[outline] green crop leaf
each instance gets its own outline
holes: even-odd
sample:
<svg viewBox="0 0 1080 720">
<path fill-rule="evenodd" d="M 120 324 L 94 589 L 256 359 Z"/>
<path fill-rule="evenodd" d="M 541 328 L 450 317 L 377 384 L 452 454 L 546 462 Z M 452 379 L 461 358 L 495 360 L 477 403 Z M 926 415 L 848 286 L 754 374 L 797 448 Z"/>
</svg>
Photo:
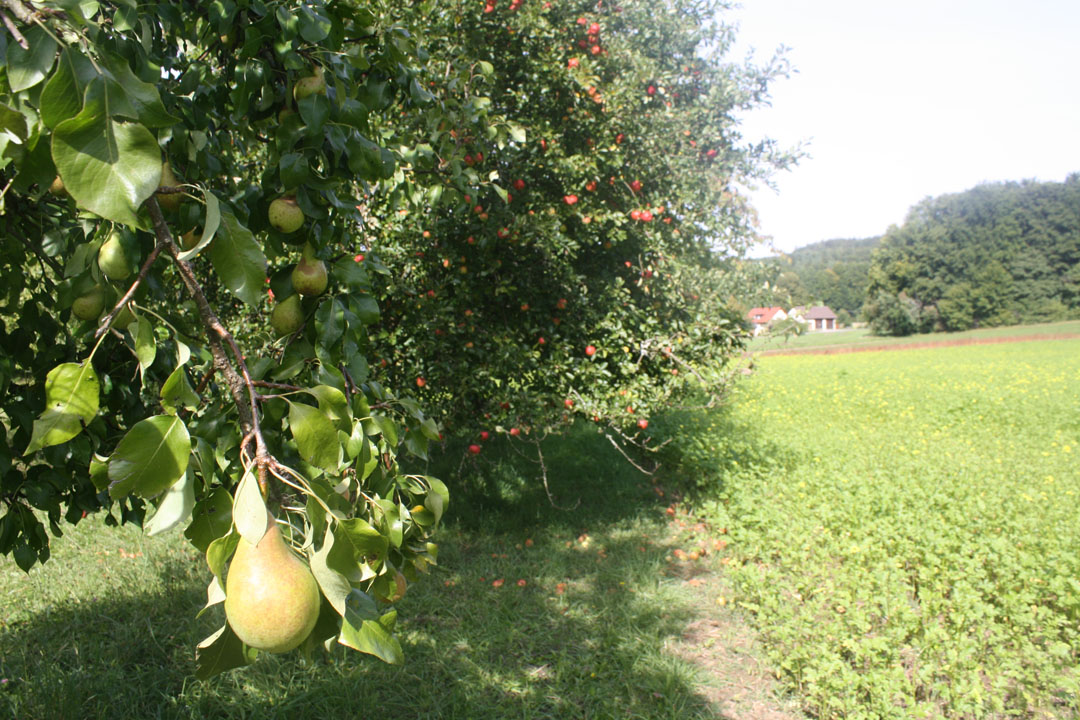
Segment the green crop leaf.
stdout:
<svg viewBox="0 0 1080 720">
<path fill-rule="evenodd" d="M 162 407 L 170 414 L 175 414 L 178 406 L 193 409 L 199 405 L 199 399 L 187 378 L 184 366 L 180 365 L 174 370 L 162 385 L 160 395 Z"/>
<path fill-rule="evenodd" d="M 152 536 L 166 532 L 188 521 L 195 505 L 194 485 L 195 481 L 192 472 L 185 472 L 181 479 L 170 488 L 163 498 L 155 513 L 145 521 L 143 528 L 147 535 Z"/>
<path fill-rule="evenodd" d="M 267 262 L 262 250 L 251 232 L 228 210 L 222 210 L 220 227 L 216 241 L 212 245 L 210 256 L 215 270 L 226 287 L 237 297 L 251 306 L 258 306 L 263 297 Z"/>
<path fill-rule="evenodd" d="M 256 658 L 258 651 L 252 648 L 245 646 L 226 623 L 220 629 L 200 643 L 196 651 L 196 677 L 205 680 L 231 669 L 251 664 Z"/>
<path fill-rule="evenodd" d="M 53 161 L 69 192 L 80 206 L 114 222 L 134 227 L 141 226 L 137 214 L 142 203 L 154 193 L 160 180 L 162 163 L 160 149 L 154 136 L 142 125 L 115 121 L 108 116 L 107 107 L 109 98 L 101 80 L 96 80 L 87 88 L 84 107 L 77 115 L 60 123 L 54 130 L 52 144 Z"/>
<path fill-rule="evenodd" d="M 58 47 L 55 41 L 42 27 L 32 26 L 23 33 L 29 47 L 26 51 L 16 42 L 10 41 L 7 46 L 7 78 L 12 92 L 18 92 L 33 87 L 44 80 L 52 66 Z"/>
<path fill-rule="evenodd" d="M 110 55 L 103 59 L 108 72 L 106 76 L 116 100 L 109 109 L 110 117 L 123 116 L 152 128 L 170 127 L 181 120 L 168 113 L 162 102 L 157 88 L 153 85 L 142 81 L 132 72 L 126 60 L 118 56 Z"/>
<path fill-rule="evenodd" d="M 109 492 L 112 499 L 119 499 L 133 492 L 143 498 L 155 497 L 171 487 L 182 477 L 187 468 L 191 451 L 191 441 L 186 427 L 179 417 L 167 415 L 160 415 L 143 420 L 132 427 L 120 442 L 109 460 L 108 474 L 110 482 Z"/>
<path fill-rule="evenodd" d="M 326 414 L 317 408 L 300 403 L 290 403 L 289 404 L 289 425 L 302 459 L 314 465 L 329 470 L 337 468 L 341 458 L 342 450 L 334 424 Z"/>
<path fill-rule="evenodd" d="M 32 453 L 42 448 L 63 443 L 79 434 L 84 424 L 91 422 L 98 412 L 100 385 L 98 378 L 90 362 L 79 363 L 64 363 L 51 370 L 46 378 L 46 408 L 34 422 L 31 440 L 23 455 Z"/>
<path fill-rule="evenodd" d="M 155 360 L 157 351 L 156 342 L 154 331 L 148 316 L 141 316 L 136 322 L 134 337 L 135 354 L 138 359 L 140 374 L 145 380 L 145 372 Z"/>
</svg>

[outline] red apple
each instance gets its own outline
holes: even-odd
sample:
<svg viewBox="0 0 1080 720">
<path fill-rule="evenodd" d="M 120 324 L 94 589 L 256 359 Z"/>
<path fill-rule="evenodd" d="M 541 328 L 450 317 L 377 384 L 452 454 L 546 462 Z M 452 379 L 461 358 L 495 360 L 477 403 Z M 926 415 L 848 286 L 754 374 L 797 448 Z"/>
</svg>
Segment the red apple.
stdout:
<svg viewBox="0 0 1080 720">
<path fill-rule="evenodd" d="M 490 438 L 490 433 L 487 431 L 481 431 L 480 433 L 480 437 L 481 441 L 486 441 Z"/>
<path fill-rule="evenodd" d="M 564 400 L 564 404 L 566 408 L 572 408 L 574 403 L 572 399 L 568 398 Z"/>
<path fill-rule="evenodd" d="M 630 216 L 632 220 L 640 220 L 642 214 L 640 210 L 634 210 L 630 212 Z"/>
<path fill-rule="evenodd" d="M 641 221 L 646 222 L 650 222 L 653 218 L 652 212 L 645 210 L 640 213 L 640 217 Z"/>
<path fill-rule="evenodd" d="M 618 133 L 615 139 L 616 144 L 620 144 L 624 141 L 625 137 L 626 136 L 622 133 Z"/>
<path fill-rule="evenodd" d="M 638 427 L 643 430 L 647 429 L 648 425 L 648 421 L 645 419 L 640 419 L 637 423 Z"/>
<path fill-rule="evenodd" d="M 354 257 L 354 261 L 358 263 L 364 261 L 365 257 L 363 254 L 358 254 Z"/>
<path fill-rule="evenodd" d="M 632 191 L 636 193 L 640 191 L 642 187 L 642 184 L 640 180 L 635 180 L 630 183 L 630 187 Z"/>
<path fill-rule="evenodd" d="M 577 195 L 569 194 L 570 195 L 565 195 L 563 199 L 566 204 L 571 206 L 577 203 L 578 199 Z"/>
<path fill-rule="evenodd" d="M 591 358 L 596 352 L 596 348 L 592 345 L 588 345 L 585 349 L 585 354 Z"/>
<path fill-rule="evenodd" d="M 588 33 L 592 35 L 598 35 L 600 32 L 600 25 L 595 22 L 590 25 L 588 29 Z"/>
<path fill-rule="evenodd" d="M 415 382 L 418 387 L 423 388 L 426 384 L 426 380 L 422 377 L 418 377 Z"/>
<path fill-rule="evenodd" d="M 576 58 L 570 58 L 567 62 L 567 67 L 571 69 L 579 67 L 579 60 Z"/>
<path fill-rule="evenodd" d="M 651 96 L 655 95 L 656 91 L 656 87 L 652 85 L 649 85 L 646 91 L 649 96 Z"/>
<path fill-rule="evenodd" d="M 521 191 L 525 188 L 525 181 L 520 179 L 515 180 L 513 185 L 516 190 Z"/>
<path fill-rule="evenodd" d="M 516 437 L 520 435 L 520 429 L 516 427 L 514 427 L 509 430 L 509 434 L 512 436 Z"/>
<path fill-rule="evenodd" d="M 475 444 L 471 444 L 468 448 L 470 453 L 476 455 L 480 454 L 482 449 L 480 445 Z"/>
</svg>

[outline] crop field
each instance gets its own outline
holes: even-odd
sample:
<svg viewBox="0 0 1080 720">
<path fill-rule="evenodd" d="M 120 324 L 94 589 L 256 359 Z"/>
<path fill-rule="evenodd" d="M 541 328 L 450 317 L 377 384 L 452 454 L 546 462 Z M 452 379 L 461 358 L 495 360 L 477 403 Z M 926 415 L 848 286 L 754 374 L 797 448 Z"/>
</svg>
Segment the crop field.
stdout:
<svg viewBox="0 0 1080 720">
<path fill-rule="evenodd" d="M 750 349 L 755 352 L 781 353 L 806 349 L 831 350 L 848 347 L 861 349 L 916 344 L 946 344 L 960 342 L 968 343 L 1044 335 L 1080 335 L 1080 320 L 1058 322 L 1004 327 L 984 328 L 960 332 L 919 334 L 901 337 L 885 337 L 872 335 L 867 328 L 848 329 L 832 332 L 807 332 L 800 336 L 773 336 L 765 334 L 751 340 Z"/>
<path fill-rule="evenodd" d="M 731 414 L 693 441 L 702 460 L 720 458 L 721 497 L 707 512 L 715 526 L 727 530 L 733 554 L 727 559 L 742 606 L 755 614 L 774 667 L 803 696 L 807 711 L 822 718 L 1022 718 L 1077 717 L 1080 698 L 1080 339 L 883 352 L 761 358 L 758 372 L 740 387 Z"/>
</svg>

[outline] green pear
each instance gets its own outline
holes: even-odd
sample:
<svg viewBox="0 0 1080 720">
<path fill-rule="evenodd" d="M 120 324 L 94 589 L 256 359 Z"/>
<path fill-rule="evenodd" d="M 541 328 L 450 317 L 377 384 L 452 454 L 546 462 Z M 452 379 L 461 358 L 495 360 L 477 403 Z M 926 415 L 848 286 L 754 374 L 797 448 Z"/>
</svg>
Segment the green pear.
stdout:
<svg viewBox="0 0 1080 720">
<path fill-rule="evenodd" d="M 272 227 L 283 233 L 292 233 L 299 229 L 304 223 L 304 213 L 299 207 L 294 196 L 288 195 L 277 198 L 271 202 L 268 211 L 268 220 Z"/>
<path fill-rule="evenodd" d="M 194 248 L 198 244 L 201 239 L 201 233 L 196 227 L 182 234 L 180 238 L 180 246 L 184 251 L 188 251 Z"/>
<path fill-rule="evenodd" d="M 131 310 L 129 304 L 125 304 L 113 319 L 112 327 L 118 330 L 124 330 L 136 319 L 135 316 Z"/>
<path fill-rule="evenodd" d="M 101 314 L 104 308 L 106 299 L 104 288 L 99 285 L 95 285 L 92 289 L 75 299 L 72 305 L 72 313 L 79 319 L 86 321 L 96 320 Z"/>
<path fill-rule="evenodd" d="M 117 230 L 113 230 L 99 249 L 98 258 L 98 265 L 104 275 L 111 281 L 121 281 L 130 276 L 133 270 L 131 262 L 123 245 L 121 235 Z"/>
<path fill-rule="evenodd" d="M 259 542 L 254 545 L 241 537 L 228 571 L 224 606 L 228 623 L 238 637 L 250 647 L 274 653 L 286 652 L 295 648 L 311 634 L 318 618 L 321 601 L 318 585 L 308 566 L 286 545 L 273 517 L 269 517 L 267 530 Z"/>
<path fill-rule="evenodd" d="M 304 296 L 318 296 L 326 290 L 328 283 L 328 276 L 327 269 L 323 261 L 315 257 L 309 244 L 305 249 L 301 260 L 294 269 L 291 275 L 292 286 L 297 293 Z"/>
<path fill-rule="evenodd" d="M 325 95 L 327 91 L 323 68 L 317 66 L 314 69 L 314 75 L 300 78 L 294 83 L 293 93 L 295 100 L 299 101 L 314 94 L 320 94 Z"/>
<path fill-rule="evenodd" d="M 271 326 L 280 338 L 294 333 L 303 325 L 304 315 L 299 294 L 294 294 L 279 302 L 271 313 Z"/>
<path fill-rule="evenodd" d="M 162 209 L 171 212 L 175 212 L 179 210 L 180 206 L 184 199 L 184 193 L 158 193 L 154 195 Z M 172 188 L 178 188 L 181 183 L 176 177 L 171 168 L 170 164 L 166 161 L 163 165 L 159 187 Z"/>
</svg>

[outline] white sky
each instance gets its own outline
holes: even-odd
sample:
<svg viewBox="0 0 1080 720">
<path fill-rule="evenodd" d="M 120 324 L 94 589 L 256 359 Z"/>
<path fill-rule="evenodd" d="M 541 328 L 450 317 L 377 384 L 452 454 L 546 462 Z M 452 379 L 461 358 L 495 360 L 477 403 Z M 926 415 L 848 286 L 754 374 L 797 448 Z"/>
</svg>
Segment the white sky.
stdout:
<svg viewBox="0 0 1080 720">
<path fill-rule="evenodd" d="M 727 58 L 738 61 L 750 53 L 763 64 L 780 44 L 791 48 L 787 55 L 797 72 L 772 86 L 773 105 L 747 114 L 742 121 L 745 138 L 773 137 L 788 147 L 807 140 L 809 155 L 793 170 L 776 176 L 779 193 L 763 187 L 751 195 L 760 215 L 761 231 L 781 251 L 832 238 L 867 237 L 882 234 L 890 224 L 901 224 L 909 207 L 926 197 L 965 190 L 983 181 L 1034 179 L 1057 182 L 1080 169 L 1080 0 L 742 0 L 742 7 L 723 15 L 724 21 L 739 23 L 736 45 Z M 770 254 L 762 247 L 754 255 Z"/>
</svg>

